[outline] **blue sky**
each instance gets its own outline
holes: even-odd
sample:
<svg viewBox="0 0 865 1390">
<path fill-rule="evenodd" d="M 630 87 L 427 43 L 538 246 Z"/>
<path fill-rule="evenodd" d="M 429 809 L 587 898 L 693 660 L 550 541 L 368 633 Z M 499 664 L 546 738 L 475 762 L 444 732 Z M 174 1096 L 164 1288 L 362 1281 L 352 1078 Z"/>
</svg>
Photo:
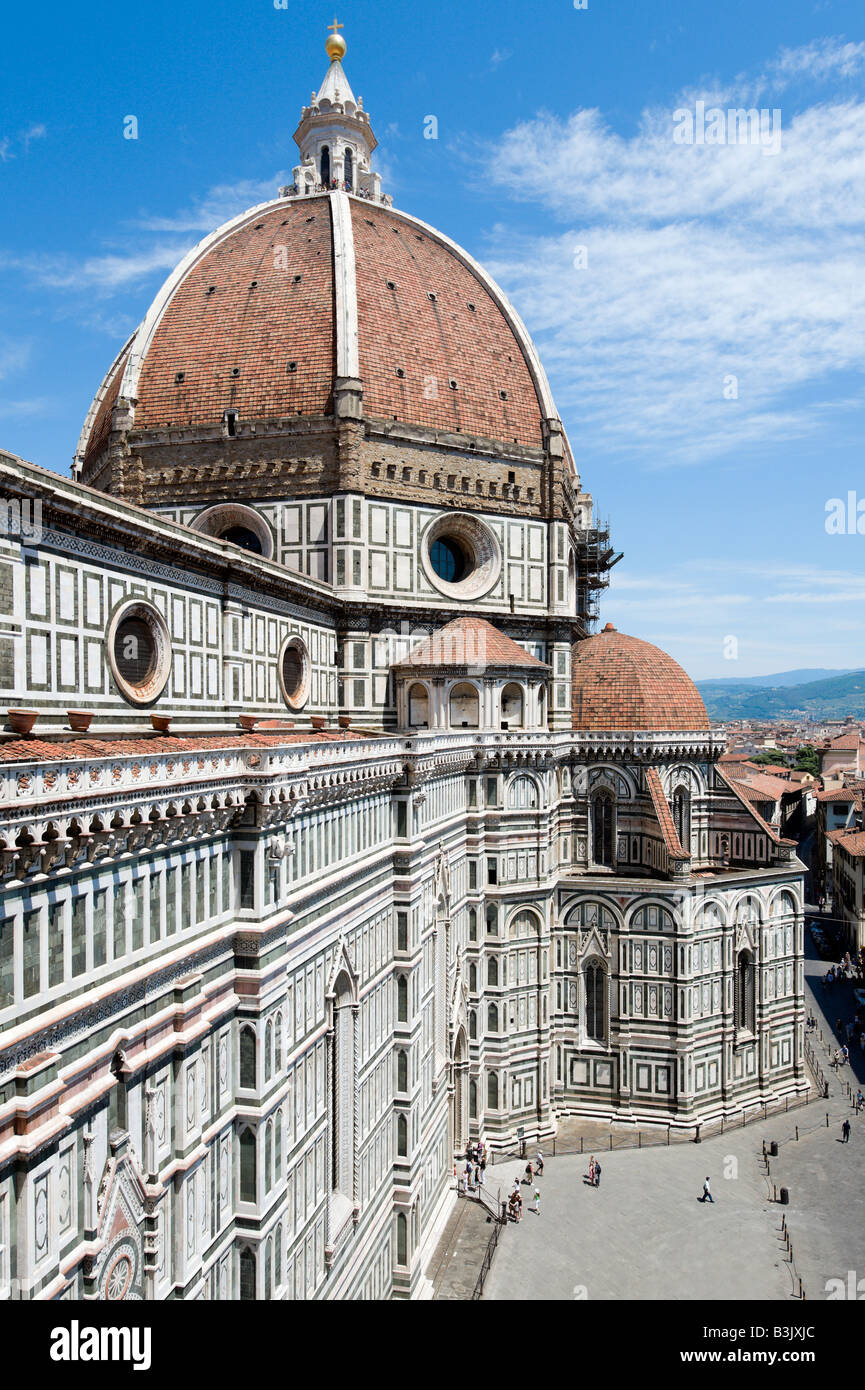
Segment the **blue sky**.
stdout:
<svg viewBox="0 0 865 1390">
<path fill-rule="evenodd" d="M 826 534 L 826 503 L 852 491 L 865 503 L 865 14 L 860 0 L 636 0 L 541 3 L 387 5 L 343 4 L 347 75 L 372 116 L 386 186 L 399 206 L 440 227 L 488 265 L 518 305 L 541 351 L 584 480 L 624 554 L 603 605 L 601 618 L 667 648 L 695 677 L 744 676 L 795 667 L 864 665 L 865 534 Z M 6 65 L 0 111 L 0 446 L 66 473 L 84 415 L 110 361 L 184 251 L 220 221 L 273 194 L 296 157 L 292 138 L 301 106 L 327 70 L 323 42 L 332 7 L 258 0 L 68 6 L 50 2 L 5 16 Z M 724 111 L 738 106 L 780 111 L 780 146 L 676 143 L 674 113 L 700 101 Z M 138 140 L 122 138 L 127 115 L 138 117 Z M 428 115 L 438 118 L 438 140 L 422 138 Z"/>
</svg>

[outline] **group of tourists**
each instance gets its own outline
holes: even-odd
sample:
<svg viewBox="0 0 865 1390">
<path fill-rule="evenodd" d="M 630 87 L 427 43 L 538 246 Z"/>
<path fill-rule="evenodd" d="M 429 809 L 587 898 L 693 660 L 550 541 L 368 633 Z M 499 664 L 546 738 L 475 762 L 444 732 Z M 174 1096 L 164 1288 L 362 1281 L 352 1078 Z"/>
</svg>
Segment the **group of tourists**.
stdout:
<svg viewBox="0 0 865 1390">
<path fill-rule="evenodd" d="M 486 1156 L 485 1144 L 481 1141 L 475 1143 L 469 1143 L 466 1150 L 466 1156 L 465 1167 L 459 1178 L 459 1185 L 462 1192 L 479 1190 L 485 1186 Z"/>
</svg>

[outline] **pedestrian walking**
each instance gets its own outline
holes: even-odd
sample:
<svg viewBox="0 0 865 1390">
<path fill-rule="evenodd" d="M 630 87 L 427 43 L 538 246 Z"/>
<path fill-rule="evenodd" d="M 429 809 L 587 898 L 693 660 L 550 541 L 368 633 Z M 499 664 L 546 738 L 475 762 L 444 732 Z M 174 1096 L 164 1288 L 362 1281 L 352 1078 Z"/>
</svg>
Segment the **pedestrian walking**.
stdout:
<svg viewBox="0 0 865 1390">
<path fill-rule="evenodd" d="M 865 1097 L 863 1097 L 863 1093 L 860 1089 L 857 1093 L 855 1101 L 855 1112 L 858 1114 L 861 1110 L 865 1101 Z"/>
<path fill-rule="evenodd" d="M 538 1177 L 543 1176 L 544 1168 L 544 1163 L 542 1154 L 539 1150 L 536 1157 L 536 1174 Z"/>
<path fill-rule="evenodd" d="M 525 1181 L 530 1187 L 533 1183 L 534 1177 L 534 1172 L 531 1160 L 527 1164 L 525 1170 Z"/>
<path fill-rule="evenodd" d="M 478 1171 L 479 1173 L 479 1182 L 480 1186 L 485 1186 L 485 1174 L 486 1162 L 483 1157 L 480 1162 Z"/>
<path fill-rule="evenodd" d="M 534 1210 L 535 1214 L 540 1214 L 540 1206 L 541 1194 L 537 1185 L 534 1189 Z"/>
<path fill-rule="evenodd" d="M 710 1180 L 709 1176 L 706 1176 L 703 1186 L 703 1190 L 701 1198 L 697 1199 L 703 1203 L 707 1200 L 713 1204 L 715 1203 L 710 1188 Z"/>
<path fill-rule="evenodd" d="M 601 1170 L 602 1172 L 600 1162 L 595 1162 L 595 1173 L 594 1186 L 597 1188 L 600 1184 Z"/>
<path fill-rule="evenodd" d="M 594 1186 L 595 1172 L 595 1161 L 594 1156 L 591 1155 L 588 1173 L 590 1185 Z"/>
<path fill-rule="evenodd" d="M 851 1128 L 849 1120 L 845 1118 L 842 1127 L 842 1142 L 845 1143 L 849 1142 L 850 1130 Z"/>
</svg>

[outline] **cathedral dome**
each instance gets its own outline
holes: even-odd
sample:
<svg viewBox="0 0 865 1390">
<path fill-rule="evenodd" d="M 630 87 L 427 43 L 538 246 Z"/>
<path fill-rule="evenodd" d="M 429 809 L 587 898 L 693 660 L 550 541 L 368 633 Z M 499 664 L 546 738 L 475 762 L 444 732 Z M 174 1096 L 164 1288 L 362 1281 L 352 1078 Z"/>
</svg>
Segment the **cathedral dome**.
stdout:
<svg viewBox="0 0 865 1390">
<path fill-rule="evenodd" d="M 576 644 L 572 656 L 572 703 L 574 727 L 581 730 L 634 731 L 704 731 L 710 728 L 704 701 L 690 677 L 670 656 L 652 644 L 618 632 L 610 623 L 603 631 Z"/>
<path fill-rule="evenodd" d="M 107 445 L 114 407 L 121 401 L 134 433 L 220 427 L 229 411 L 242 423 L 333 415 L 335 389 L 347 380 L 358 380 L 365 417 L 540 449 L 544 446 L 543 422 L 556 417 L 547 379 L 527 332 L 503 293 L 465 251 L 428 225 L 380 203 L 340 191 L 277 198 L 225 224 L 193 249 L 161 289 L 142 323 L 113 366 L 87 417 L 77 457 L 86 472 Z"/>
</svg>

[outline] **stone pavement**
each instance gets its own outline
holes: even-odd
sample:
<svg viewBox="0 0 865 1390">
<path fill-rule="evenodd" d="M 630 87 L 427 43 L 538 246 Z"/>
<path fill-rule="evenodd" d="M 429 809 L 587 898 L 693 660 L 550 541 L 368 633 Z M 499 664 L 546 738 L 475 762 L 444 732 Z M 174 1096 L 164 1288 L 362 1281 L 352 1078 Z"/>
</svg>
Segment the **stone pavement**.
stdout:
<svg viewBox="0 0 865 1390">
<path fill-rule="evenodd" d="M 433 1281 L 433 1299 L 446 1300 L 470 1300 L 493 1232 L 493 1223 L 486 1208 L 470 1198 L 460 1198 L 455 1204 L 426 1272 L 426 1277 Z"/>
<path fill-rule="evenodd" d="M 523 1187 L 525 1214 L 520 1226 L 509 1226 L 495 1256 L 483 1295 L 489 1299 L 707 1299 L 786 1300 L 796 1297 L 801 1274 L 807 1299 L 825 1299 L 827 1278 L 865 1277 L 865 1224 L 861 1220 L 861 1187 L 865 1171 L 865 1115 L 854 1116 L 846 1094 L 847 1081 L 858 1082 L 849 1067 L 839 1075 L 827 1067 L 826 1046 L 814 1041 L 830 1081 L 830 1098 L 703 1141 L 658 1148 L 598 1150 L 603 1172 L 599 1189 L 591 1189 L 583 1182 L 589 1154 L 546 1158 L 540 1216 L 529 1211 L 528 1188 Z M 852 989 L 842 985 L 825 992 L 819 982 L 825 968 L 807 944 L 807 1000 L 832 1048 L 834 1019 L 852 1012 Z M 524 1164 L 516 1161 L 494 1167 L 495 1182 L 512 1181 Z M 779 1157 L 770 1159 L 768 1176 L 762 1158 L 762 1142 L 779 1141 Z M 715 1204 L 698 1202 L 705 1175 L 710 1174 Z M 849 1114 L 854 1129 L 849 1145 L 840 1144 L 841 1122 Z M 773 1202 L 774 1188 L 786 1185 L 790 1192 L 790 1206 Z M 787 1221 L 793 1250 L 792 1263 L 781 1231 L 782 1217 Z"/>
</svg>

